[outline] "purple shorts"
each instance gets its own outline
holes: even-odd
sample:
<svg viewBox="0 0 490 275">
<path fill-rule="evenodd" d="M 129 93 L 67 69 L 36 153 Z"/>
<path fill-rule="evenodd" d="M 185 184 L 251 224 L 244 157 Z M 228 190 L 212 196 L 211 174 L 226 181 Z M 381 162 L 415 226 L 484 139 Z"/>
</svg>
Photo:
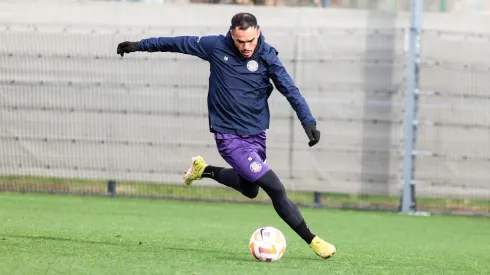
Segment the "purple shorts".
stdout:
<svg viewBox="0 0 490 275">
<path fill-rule="evenodd" d="M 215 138 L 218 150 L 223 159 L 241 176 L 250 182 L 254 182 L 257 180 L 270 170 L 266 163 L 266 133 L 264 131 L 256 135 L 239 136 L 239 135 L 224 134 L 216 133 Z"/>
</svg>

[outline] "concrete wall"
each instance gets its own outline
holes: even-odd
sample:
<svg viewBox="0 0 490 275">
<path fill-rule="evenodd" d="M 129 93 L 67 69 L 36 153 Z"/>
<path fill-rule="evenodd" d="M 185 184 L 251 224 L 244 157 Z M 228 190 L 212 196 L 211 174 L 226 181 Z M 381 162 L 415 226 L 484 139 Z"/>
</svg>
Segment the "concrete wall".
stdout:
<svg viewBox="0 0 490 275">
<path fill-rule="evenodd" d="M 402 133 L 408 14 L 396 13 L 300 8 L 281 8 L 193 5 L 166 5 L 49 1 L 39 5 L 29 1 L 0 1 L 0 95 L 0 170 L 2 174 L 33 175 L 166 182 L 179 182 L 193 155 L 202 154 L 210 164 L 227 166 L 217 153 L 211 135 L 208 131 L 206 99 L 208 64 L 196 58 L 177 54 L 137 53 L 120 58 L 115 53 L 118 42 L 148 37 L 192 34 L 199 35 L 225 32 L 232 14 L 247 9 L 257 15 L 267 41 L 277 47 L 284 63 L 309 103 L 322 131 L 322 142 L 313 148 L 308 148 L 306 136 L 286 100 L 276 90 L 270 100 L 273 119 L 268 135 L 268 162 L 279 174 L 289 190 L 316 190 L 320 191 L 379 194 L 398 194 L 401 188 Z M 417 194 L 426 196 L 489 197 L 490 123 L 489 111 L 490 17 L 426 14 L 424 20 L 421 83 L 423 90 L 433 91 L 432 95 L 422 95 L 419 116 L 422 123 L 416 147 L 423 151 L 417 157 Z M 205 180 L 202 184 L 215 184 Z"/>
</svg>

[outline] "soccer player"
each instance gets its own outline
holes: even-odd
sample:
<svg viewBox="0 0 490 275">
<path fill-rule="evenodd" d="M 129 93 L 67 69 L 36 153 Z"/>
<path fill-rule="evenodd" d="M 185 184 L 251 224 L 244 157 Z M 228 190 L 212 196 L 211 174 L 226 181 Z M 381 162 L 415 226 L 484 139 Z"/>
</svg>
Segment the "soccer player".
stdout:
<svg viewBox="0 0 490 275">
<path fill-rule="evenodd" d="M 225 35 L 161 37 L 153 37 L 134 42 L 126 41 L 119 44 L 116 53 L 122 55 L 136 51 L 149 52 L 176 52 L 196 56 L 210 63 L 210 72 L 208 98 L 208 115 L 210 131 L 214 136 L 218 151 L 223 158 L 232 168 L 217 167 L 206 164 L 201 156 L 193 157 L 191 166 L 184 175 L 185 184 L 189 185 L 203 178 L 211 178 L 222 184 L 235 189 L 251 199 L 256 197 L 260 187 L 268 194 L 277 213 L 313 250 L 316 254 L 323 258 L 329 258 L 336 252 L 336 248 L 311 232 L 297 206 L 288 198 L 284 186 L 276 174 L 266 163 L 266 130 L 269 126 L 270 114 L 268 104 L 268 99 L 273 89 L 270 78 L 281 94 L 285 96 L 296 113 L 307 135 L 310 148 L 319 142 L 320 134 L 308 105 L 278 57 L 278 51 L 266 42 L 254 15 L 249 13 L 237 13 L 231 20 L 231 26 Z"/>
</svg>

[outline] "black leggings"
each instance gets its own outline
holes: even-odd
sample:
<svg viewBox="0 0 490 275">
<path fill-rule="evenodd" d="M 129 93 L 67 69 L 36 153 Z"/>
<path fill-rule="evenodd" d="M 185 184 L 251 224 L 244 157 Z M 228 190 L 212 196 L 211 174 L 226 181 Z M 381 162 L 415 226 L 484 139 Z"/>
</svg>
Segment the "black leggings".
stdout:
<svg viewBox="0 0 490 275">
<path fill-rule="evenodd" d="M 254 183 L 251 182 L 238 175 L 233 169 L 225 168 L 220 170 L 218 175 L 215 180 L 240 192 L 247 197 L 252 199 L 256 197 L 260 187 L 266 192 L 271 199 L 275 210 L 278 214 L 290 227 L 295 228 L 303 221 L 303 217 L 295 204 L 288 198 L 283 184 L 274 172 L 270 170 Z"/>
</svg>

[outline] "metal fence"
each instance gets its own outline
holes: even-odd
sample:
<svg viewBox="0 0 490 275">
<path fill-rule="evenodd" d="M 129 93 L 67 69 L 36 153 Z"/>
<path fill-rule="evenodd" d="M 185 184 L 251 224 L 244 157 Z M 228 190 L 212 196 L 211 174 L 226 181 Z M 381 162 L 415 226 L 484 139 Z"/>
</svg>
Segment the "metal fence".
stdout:
<svg viewBox="0 0 490 275">
<path fill-rule="evenodd" d="M 211 164 L 227 166 L 217 153 L 212 137 L 208 130 L 206 100 L 208 64 L 196 58 L 177 54 L 137 53 L 120 58 L 114 52 L 118 42 L 152 36 L 221 33 L 222 29 L 214 27 L 126 27 L 102 25 L 41 24 L 5 23 L 0 28 L 2 47 L 0 54 L 0 149 L 0 191 L 41 192 L 112 196 L 128 196 L 223 201 L 270 202 L 263 192 L 253 201 L 230 189 L 206 179 L 191 187 L 182 185 L 182 176 L 193 155 L 200 154 Z M 284 182 L 292 200 L 300 204 L 321 207 L 369 208 L 395 210 L 399 207 L 402 183 L 403 131 L 407 27 L 398 27 L 395 16 L 385 15 L 386 27 L 264 28 L 266 39 L 279 48 L 281 58 L 310 104 L 322 131 L 322 141 L 315 149 L 307 148 L 305 135 L 286 100 L 276 91 L 271 98 L 272 123 L 268 135 L 268 161 Z M 438 212 L 489 214 L 490 188 L 488 183 L 490 156 L 489 127 L 488 62 L 477 57 L 477 52 L 487 56 L 490 42 L 486 34 L 426 30 L 422 35 L 421 89 L 416 157 L 417 209 Z"/>
</svg>

